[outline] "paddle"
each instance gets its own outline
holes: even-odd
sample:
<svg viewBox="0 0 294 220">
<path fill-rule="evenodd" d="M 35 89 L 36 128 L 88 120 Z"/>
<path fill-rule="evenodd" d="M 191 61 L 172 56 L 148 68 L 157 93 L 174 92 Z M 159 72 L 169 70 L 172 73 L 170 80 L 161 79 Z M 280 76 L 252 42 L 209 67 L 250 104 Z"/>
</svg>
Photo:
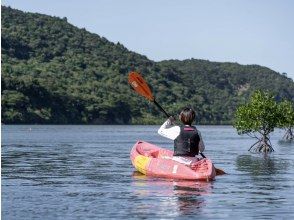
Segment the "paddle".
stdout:
<svg viewBox="0 0 294 220">
<path fill-rule="evenodd" d="M 167 117 L 171 117 L 170 116 L 156 101 L 155 98 L 152 93 L 151 90 L 148 85 L 144 79 L 139 73 L 135 72 L 130 72 L 128 77 L 128 81 L 132 88 L 140 95 L 144 97 L 155 104 Z M 216 175 L 219 175 L 226 174 L 223 170 L 216 168 L 215 167 L 216 173 Z M 202 153 L 200 153 L 203 158 L 206 158 L 204 154 Z"/>
<path fill-rule="evenodd" d="M 155 98 L 152 93 L 148 85 L 141 75 L 139 73 L 135 72 L 130 72 L 128 77 L 128 81 L 129 83 L 136 92 L 146 98 L 150 101 L 154 103 L 167 117 L 170 117 L 170 115 L 156 102 Z"/>
</svg>

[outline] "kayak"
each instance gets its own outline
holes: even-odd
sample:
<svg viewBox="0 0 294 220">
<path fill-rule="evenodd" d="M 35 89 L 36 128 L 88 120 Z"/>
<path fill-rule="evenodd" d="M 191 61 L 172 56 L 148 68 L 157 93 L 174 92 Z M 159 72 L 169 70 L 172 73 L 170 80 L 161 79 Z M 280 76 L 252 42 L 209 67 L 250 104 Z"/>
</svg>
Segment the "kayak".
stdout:
<svg viewBox="0 0 294 220">
<path fill-rule="evenodd" d="M 201 159 L 193 164 L 193 168 L 189 167 L 184 164 L 174 160 L 172 160 L 173 155 L 173 151 L 161 148 L 157 146 L 147 142 L 143 141 L 137 141 L 133 147 L 130 153 L 130 157 L 133 165 L 139 172 L 148 176 L 152 176 L 156 177 L 176 179 L 195 180 L 213 180 L 216 174 L 212 161 L 206 158 Z"/>
</svg>

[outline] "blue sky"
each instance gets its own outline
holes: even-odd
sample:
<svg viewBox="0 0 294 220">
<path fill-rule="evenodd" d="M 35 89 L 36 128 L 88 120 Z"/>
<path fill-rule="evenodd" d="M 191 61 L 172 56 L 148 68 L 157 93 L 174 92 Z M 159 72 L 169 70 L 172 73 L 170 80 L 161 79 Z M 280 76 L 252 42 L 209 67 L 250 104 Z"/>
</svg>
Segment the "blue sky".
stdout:
<svg viewBox="0 0 294 220">
<path fill-rule="evenodd" d="M 129 49 L 144 55 L 153 60 L 158 61 L 168 59 L 186 59 L 193 58 L 224 62 L 237 62 L 241 64 L 256 64 L 268 67 L 280 73 L 286 72 L 289 77 L 294 78 L 294 1 L 290 0 L 183 0 L 86 0 L 52 0 L 48 1 L 32 0 L 2 0 L 2 4 L 25 11 L 34 12 L 61 17 L 67 17 L 70 23 L 105 37 L 112 42 L 120 42 Z"/>
</svg>

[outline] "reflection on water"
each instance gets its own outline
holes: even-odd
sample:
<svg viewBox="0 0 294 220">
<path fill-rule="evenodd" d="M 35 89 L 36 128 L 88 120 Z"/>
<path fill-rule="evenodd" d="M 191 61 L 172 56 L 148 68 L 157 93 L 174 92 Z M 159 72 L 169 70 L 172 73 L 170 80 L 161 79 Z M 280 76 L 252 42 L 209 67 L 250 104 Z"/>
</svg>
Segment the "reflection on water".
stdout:
<svg viewBox="0 0 294 220">
<path fill-rule="evenodd" d="M 2 202 L 1 218 L 6 219 L 40 219 L 40 215 L 46 219 L 197 219 L 233 219 L 241 217 L 245 219 L 294 219 L 293 203 L 294 199 L 293 189 L 294 181 L 294 146 L 289 144 L 279 144 L 279 134 L 273 137 L 274 152 L 266 158 L 258 155 L 244 155 L 253 140 L 237 136 L 234 129 L 228 126 L 204 126 L 200 128 L 207 147 L 205 155 L 212 159 L 216 166 L 225 170 L 229 175 L 218 176 L 214 182 L 207 182 L 172 180 L 148 177 L 135 172 L 130 160 L 130 150 L 137 140 L 141 139 L 171 149 L 171 142 L 157 134 L 158 126 L 39 126 L 35 125 L 25 126 L 11 126 L 3 125 L 2 130 L 2 174 L 1 178 Z"/>
<path fill-rule="evenodd" d="M 279 173 L 284 171 L 288 169 L 289 165 L 289 162 L 271 157 L 272 156 L 264 155 L 261 154 L 256 156 L 248 155 L 242 155 L 238 156 L 236 160 L 237 168 L 240 171 L 245 171 L 251 174 L 252 176 L 267 175 L 270 177 L 271 175 Z"/>
<path fill-rule="evenodd" d="M 2 175 L 4 175 L 6 179 L 22 179 L 26 180 L 33 181 L 33 184 L 50 185 L 65 183 L 67 178 L 74 175 L 75 169 L 83 162 L 77 157 L 79 156 L 74 154 L 72 145 L 61 145 L 54 146 L 22 145 L 3 145 L 2 147 L 5 151 L 5 156 L 3 156 L 1 161 L 2 171 Z M 15 172 L 11 172 L 12 169 Z"/>
<path fill-rule="evenodd" d="M 252 203 L 259 203 L 262 199 L 262 202 L 269 204 L 277 204 L 286 198 L 282 196 L 276 197 L 275 192 L 281 191 L 288 187 L 288 184 L 284 177 L 282 178 L 278 175 L 287 172 L 290 166 L 289 162 L 284 160 L 276 159 L 273 157 L 261 155 L 256 156 L 248 155 L 241 155 L 237 157 L 236 163 L 237 165 L 237 170 L 248 173 L 251 179 L 250 181 L 253 185 L 248 188 L 248 192 L 252 192 L 256 195 L 256 199 L 253 200 Z"/>
<path fill-rule="evenodd" d="M 291 147 L 293 147 L 288 149 L 291 150 L 292 149 L 293 151 L 294 144 L 294 140 L 279 140 L 278 143 L 280 146 Z"/>
<path fill-rule="evenodd" d="M 164 179 L 149 177 L 134 170 L 133 175 L 133 183 L 135 191 L 142 196 L 158 196 L 167 198 L 171 198 L 168 203 L 165 199 L 161 205 L 163 206 L 169 206 L 166 208 L 170 209 L 172 207 L 183 215 L 188 215 L 197 212 L 196 210 L 201 208 L 205 206 L 205 196 L 211 194 L 213 182 L 198 181 L 176 180 Z M 145 211 L 150 211 L 149 209 Z"/>
</svg>

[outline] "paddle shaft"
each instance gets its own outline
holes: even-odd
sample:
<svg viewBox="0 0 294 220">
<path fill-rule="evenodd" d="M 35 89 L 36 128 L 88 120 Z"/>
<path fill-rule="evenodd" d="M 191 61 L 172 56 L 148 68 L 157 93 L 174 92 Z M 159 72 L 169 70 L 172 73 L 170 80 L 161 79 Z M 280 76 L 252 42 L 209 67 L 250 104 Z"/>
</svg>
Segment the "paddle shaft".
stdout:
<svg viewBox="0 0 294 220">
<path fill-rule="evenodd" d="M 156 106 L 169 118 L 170 116 L 157 102 L 154 98 L 154 101 L 153 101 Z"/>
<path fill-rule="evenodd" d="M 202 153 L 199 154 L 204 158 L 206 158 L 206 156 Z"/>
</svg>

